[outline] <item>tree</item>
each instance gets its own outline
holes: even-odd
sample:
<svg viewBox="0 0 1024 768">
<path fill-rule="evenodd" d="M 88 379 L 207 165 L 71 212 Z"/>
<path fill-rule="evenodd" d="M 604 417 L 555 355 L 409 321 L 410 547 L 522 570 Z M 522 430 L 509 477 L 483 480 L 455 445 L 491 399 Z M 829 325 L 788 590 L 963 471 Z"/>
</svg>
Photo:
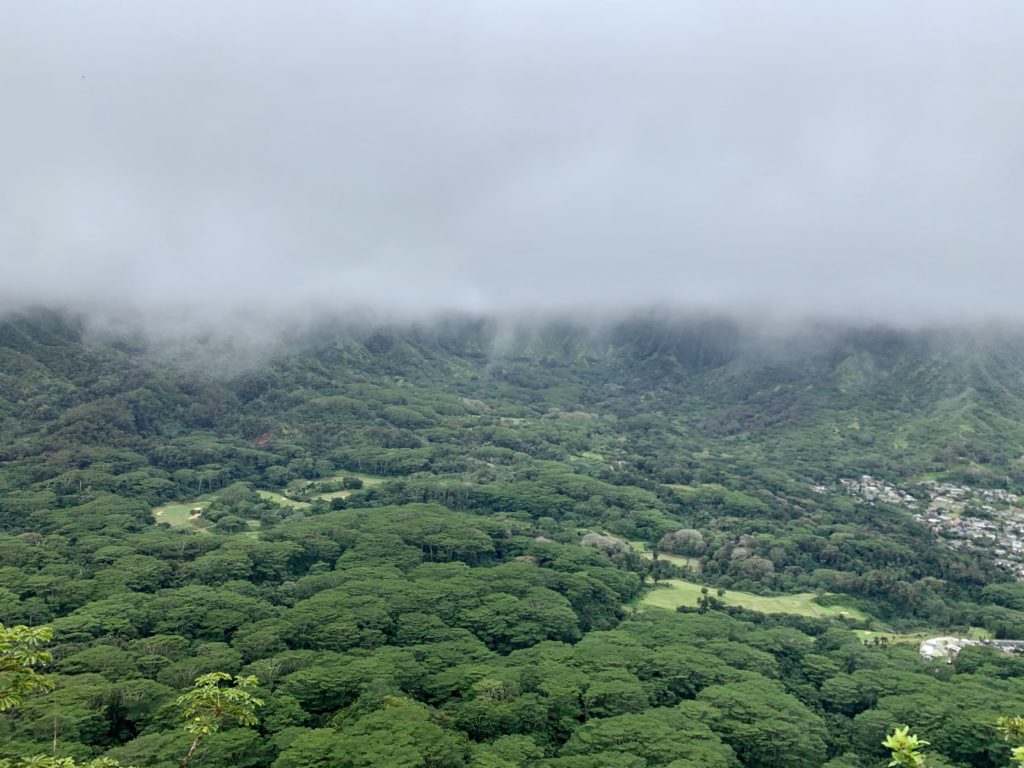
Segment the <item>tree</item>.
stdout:
<svg viewBox="0 0 1024 768">
<path fill-rule="evenodd" d="M 0 624 L 0 712 L 9 710 L 19 705 L 25 696 L 34 692 L 52 690 L 53 683 L 36 669 L 52 661 L 52 654 L 41 647 L 52 639 L 53 631 L 49 626 L 29 627 L 21 625 L 8 628 Z"/>
<path fill-rule="evenodd" d="M 710 725 L 736 752 L 742 763 L 749 768 L 814 768 L 825 762 L 827 733 L 822 720 L 774 681 L 749 679 L 741 682 L 710 686 L 700 691 L 695 702 L 684 702 L 679 707 Z"/>
<path fill-rule="evenodd" d="M 560 752 L 564 756 L 583 755 L 589 756 L 607 753 L 617 753 L 645 759 L 648 765 L 664 765 L 677 760 L 688 761 L 689 765 L 711 768 L 727 768 L 736 764 L 733 751 L 702 721 L 672 709 L 656 708 L 640 714 L 626 714 L 590 720 L 575 730 Z"/>
<path fill-rule="evenodd" d="M 258 680 L 253 676 L 232 676 L 223 672 L 215 672 L 197 677 L 193 690 L 179 697 L 175 702 L 180 706 L 184 706 L 181 715 L 187 719 L 186 730 L 195 737 L 181 763 L 181 768 L 186 768 L 191 762 L 197 749 L 205 738 L 219 730 L 224 721 L 232 720 L 241 725 L 252 726 L 257 724 L 256 710 L 264 704 L 263 700 L 252 695 L 248 689 L 256 687 Z"/>
<path fill-rule="evenodd" d="M 665 534 L 658 542 L 657 549 L 666 550 L 681 555 L 698 557 L 703 554 L 707 546 L 703 536 L 700 531 L 690 528 L 683 528 Z"/>
<path fill-rule="evenodd" d="M 724 590 L 720 589 L 717 590 L 718 597 L 710 595 L 708 587 L 705 586 L 701 588 L 701 595 L 697 598 L 697 602 L 699 613 L 705 613 L 711 609 L 720 609 L 724 604 L 724 600 L 720 597 L 724 595 Z"/>
<path fill-rule="evenodd" d="M 349 768 L 375 768 L 380 765 L 395 768 L 418 768 L 423 765 L 438 768 L 461 768 L 467 764 L 470 743 L 464 734 L 449 730 L 438 724 L 437 713 L 424 705 L 395 696 L 385 696 L 379 703 L 379 708 L 337 729 L 295 729 L 295 733 L 274 764 L 275 768 L 333 768 L 340 765 Z"/>
</svg>

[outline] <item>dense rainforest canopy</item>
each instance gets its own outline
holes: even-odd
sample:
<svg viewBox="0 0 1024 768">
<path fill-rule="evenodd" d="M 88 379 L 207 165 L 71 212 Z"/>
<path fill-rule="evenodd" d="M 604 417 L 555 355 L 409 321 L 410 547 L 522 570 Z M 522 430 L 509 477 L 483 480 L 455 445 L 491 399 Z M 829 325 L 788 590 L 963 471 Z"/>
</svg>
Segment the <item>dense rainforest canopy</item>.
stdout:
<svg viewBox="0 0 1024 768">
<path fill-rule="evenodd" d="M 49 754 L 158 768 L 178 765 L 194 738 L 181 727 L 179 700 L 208 672 L 256 677 L 257 724 L 228 723 L 198 746 L 194 762 L 212 768 L 515 768 L 873 768 L 889 761 L 882 740 L 894 725 L 909 724 L 928 742 L 932 765 L 986 768 L 1008 765 L 1010 749 L 992 724 L 1024 711 L 1024 661 L 983 645 L 964 649 L 952 663 L 922 661 L 916 638 L 971 631 L 1024 640 L 1024 587 L 982 552 L 951 548 L 902 506 L 841 494 L 838 480 L 868 474 L 905 487 L 927 479 L 1024 493 L 1024 340 L 1014 335 L 829 328 L 808 335 L 768 337 L 727 321 L 638 318 L 593 329 L 567 322 L 527 327 L 466 318 L 397 327 L 324 326 L 261 346 L 212 334 L 167 342 L 130 332 L 98 332 L 73 317 L 37 310 L 0 321 L 0 624 L 52 627 L 50 690 L 32 691 L 0 717 L 0 759 Z M 753 611 L 735 595 L 772 607 L 800 594 L 803 608 Z M 657 606 L 703 586 L 672 609 Z"/>
</svg>

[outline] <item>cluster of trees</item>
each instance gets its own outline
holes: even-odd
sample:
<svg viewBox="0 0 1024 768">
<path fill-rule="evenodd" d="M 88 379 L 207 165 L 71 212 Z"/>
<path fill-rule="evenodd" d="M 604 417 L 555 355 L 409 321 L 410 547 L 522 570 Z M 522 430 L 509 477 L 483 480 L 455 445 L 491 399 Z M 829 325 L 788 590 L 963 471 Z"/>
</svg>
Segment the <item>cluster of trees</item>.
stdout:
<svg viewBox="0 0 1024 768">
<path fill-rule="evenodd" d="M 20 698 L 0 718 L 0 758 L 23 761 L 41 753 L 77 761 L 108 759 L 145 768 L 178 766 L 195 739 L 179 727 L 181 702 L 204 674 L 259 679 L 247 693 L 265 703 L 254 726 L 226 723 L 190 751 L 206 765 L 264 768 L 404 766 L 675 768 L 871 768 L 888 758 L 881 741 L 894 724 L 912 724 L 947 765 L 992 768 L 1006 764 L 1010 749 L 987 724 L 1024 710 L 1024 662 L 984 648 L 967 648 L 952 665 L 925 665 L 911 645 L 865 646 L 847 623 L 742 613 L 722 604 L 718 587 L 770 594 L 815 591 L 857 605 L 890 627 L 908 629 L 978 625 L 1004 636 L 1024 637 L 1024 589 L 976 555 L 944 549 L 902 510 L 812 493 L 811 482 L 869 471 L 899 480 L 920 471 L 977 469 L 978 447 L 957 445 L 952 433 L 980 435 L 991 445 L 985 470 L 1017 489 L 1023 479 L 1002 458 L 1023 435 L 1024 411 L 996 385 L 1021 378 L 1024 367 L 933 364 L 919 348 L 885 339 L 844 338 L 810 360 L 747 361 L 736 375 L 737 336 L 721 326 L 680 331 L 643 323 L 620 327 L 601 340 L 565 326 L 513 338 L 496 356 L 487 323 L 348 334 L 329 332 L 246 366 L 218 358 L 223 376 L 170 364 L 163 350 L 140 338 L 94 339 L 66 317 L 41 314 L 0 321 L 0 623 L 53 628 L 43 679 L 0 677 L 0 702 Z M 625 540 L 689 559 L 708 585 L 701 604 L 681 613 L 637 610 L 637 600 L 653 579 L 683 575 L 670 561 L 643 559 Z M 202 504 L 202 527 L 153 517 L 153 508 L 175 501 Z M 948 407 L 966 386 L 984 405 L 1000 397 L 1001 417 Z M 932 365 L 930 383 L 899 390 L 920 365 Z"/>
<path fill-rule="evenodd" d="M 207 737 L 218 732 L 225 721 L 247 726 L 257 725 L 256 710 L 265 703 L 248 691 L 258 683 L 254 676 L 236 677 L 220 672 L 198 676 L 192 689 L 178 697 L 175 703 L 182 708 L 181 715 L 186 720 L 184 731 L 193 737 L 180 763 L 180 768 L 188 768 Z M 53 659 L 52 655 L 42 647 L 53 637 L 52 628 L 19 626 L 8 628 L 0 625 L 0 712 L 9 711 L 20 705 L 25 697 L 41 689 L 54 689 L 53 681 L 41 674 L 39 668 Z M 23 759 L 0 758 L 0 768 L 119 768 L 117 761 L 102 756 L 80 764 L 72 757 L 57 757 L 56 720 L 52 755 L 36 755 Z"/>
<path fill-rule="evenodd" d="M 930 744 L 929 766 L 1005 766 L 1014 754 L 992 723 L 1024 706 L 1024 662 L 982 647 L 966 649 L 953 665 L 924 666 L 912 646 L 866 647 L 853 633 L 817 620 L 755 615 L 744 621 L 715 609 L 691 613 L 650 612 L 621 622 L 615 629 L 590 631 L 576 642 L 523 640 L 519 649 L 498 653 L 469 631 L 443 623 L 441 613 L 410 613 L 404 623 L 418 627 L 374 648 L 338 644 L 322 635 L 312 648 L 290 650 L 252 640 L 263 629 L 237 630 L 250 659 L 235 675 L 216 670 L 182 681 L 179 689 L 149 681 L 131 668 L 88 673 L 62 667 L 58 641 L 51 692 L 21 692 L 3 723 L 4 753 L 17 761 L 41 753 L 86 762 L 100 757 L 126 765 L 168 768 L 194 758 L 207 764 L 309 768 L 340 766 L 516 766 L 555 768 L 566 766 L 760 768 L 871 768 L 886 757 L 883 739 L 893 723 L 913 721 Z M 138 734 L 119 745 L 102 730 L 114 717 L 129 718 Z M 150 636 L 134 647 L 149 652 L 184 646 L 178 636 Z M 231 657 L 223 652 L 208 663 L 231 665 Z M 174 724 L 185 711 L 187 732 Z M 113 697 L 104 677 L 115 678 Z"/>
</svg>

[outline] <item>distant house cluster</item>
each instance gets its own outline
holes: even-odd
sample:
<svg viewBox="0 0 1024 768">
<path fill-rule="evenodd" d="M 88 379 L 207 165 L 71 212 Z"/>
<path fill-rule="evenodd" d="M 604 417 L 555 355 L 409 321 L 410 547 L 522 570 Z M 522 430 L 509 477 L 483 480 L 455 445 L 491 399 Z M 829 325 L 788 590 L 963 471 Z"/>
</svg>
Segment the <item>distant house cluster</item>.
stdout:
<svg viewBox="0 0 1024 768">
<path fill-rule="evenodd" d="M 946 482 L 927 481 L 918 485 L 913 493 L 864 474 L 858 479 L 844 478 L 839 480 L 839 486 L 845 494 L 869 504 L 881 502 L 899 505 L 913 511 L 915 520 L 931 527 L 951 549 L 967 548 L 987 553 L 999 565 L 1014 573 L 1019 578 L 1024 578 L 1024 509 L 1019 496 L 1004 489 L 973 488 Z M 831 491 L 827 486 L 816 485 L 812 488 L 820 494 Z"/>
<path fill-rule="evenodd" d="M 926 512 L 914 516 L 920 521 L 932 527 L 947 543 L 950 548 L 956 549 L 964 547 L 988 553 L 997 564 L 1011 571 L 1020 578 L 1024 577 L 1024 509 L 1018 506 L 1020 500 L 1018 496 L 1003 489 L 978 489 L 944 483 L 931 483 L 923 485 L 930 491 L 931 501 Z"/>
<path fill-rule="evenodd" d="M 919 647 L 920 656 L 928 661 L 942 659 L 951 663 L 962 649 L 969 646 L 981 646 L 990 647 L 1010 655 L 1021 653 L 1024 649 L 1024 641 L 1016 640 L 972 639 L 949 636 L 942 636 L 923 640 Z"/>
<path fill-rule="evenodd" d="M 899 489 L 895 486 L 883 481 L 875 480 L 871 475 L 862 475 L 859 480 L 851 479 L 841 479 L 840 484 L 848 495 L 856 497 L 867 502 L 881 501 L 886 503 L 899 504 L 912 508 L 916 508 L 919 500 L 909 493 Z"/>
</svg>

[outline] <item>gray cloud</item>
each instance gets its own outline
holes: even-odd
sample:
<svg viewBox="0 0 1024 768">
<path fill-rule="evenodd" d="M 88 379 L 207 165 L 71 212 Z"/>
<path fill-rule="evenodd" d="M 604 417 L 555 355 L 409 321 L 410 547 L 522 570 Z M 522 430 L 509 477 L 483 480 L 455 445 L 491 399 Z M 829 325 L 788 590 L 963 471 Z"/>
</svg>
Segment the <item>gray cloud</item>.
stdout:
<svg viewBox="0 0 1024 768">
<path fill-rule="evenodd" d="M 511 311 L 663 305 L 805 314 L 868 315 L 894 320 L 1019 317 L 1024 257 L 1024 6 L 1017 2 L 622 2 L 511 0 L 460 2 L 185 0 L 174 2 L 7 3 L 0 29 L 0 303 L 38 302 L 149 307 L 158 313 L 198 304 L 207 312 L 285 313 L 364 306 L 393 314 L 445 309 Z"/>
</svg>

